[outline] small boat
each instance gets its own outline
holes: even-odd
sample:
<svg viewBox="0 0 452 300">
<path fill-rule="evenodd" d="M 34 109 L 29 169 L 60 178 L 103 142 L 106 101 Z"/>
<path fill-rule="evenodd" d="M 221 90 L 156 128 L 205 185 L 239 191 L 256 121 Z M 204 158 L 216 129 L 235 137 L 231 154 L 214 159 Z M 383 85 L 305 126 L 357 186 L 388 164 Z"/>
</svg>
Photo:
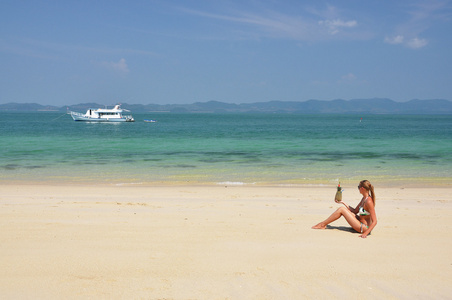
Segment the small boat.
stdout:
<svg viewBox="0 0 452 300">
<path fill-rule="evenodd" d="M 145 118 L 144 122 L 148 122 L 153 123 L 158 122 L 156 120 L 146 119 Z"/>
<path fill-rule="evenodd" d="M 72 117 L 74 121 L 100 122 L 133 122 L 135 121 L 132 115 L 122 115 L 123 111 L 130 112 L 129 110 L 121 109 L 119 104 L 114 106 L 114 108 L 110 109 L 106 108 L 88 109 L 86 113 L 84 114 L 76 112 L 71 112 L 73 111 L 68 112 Z"/>
</svg>

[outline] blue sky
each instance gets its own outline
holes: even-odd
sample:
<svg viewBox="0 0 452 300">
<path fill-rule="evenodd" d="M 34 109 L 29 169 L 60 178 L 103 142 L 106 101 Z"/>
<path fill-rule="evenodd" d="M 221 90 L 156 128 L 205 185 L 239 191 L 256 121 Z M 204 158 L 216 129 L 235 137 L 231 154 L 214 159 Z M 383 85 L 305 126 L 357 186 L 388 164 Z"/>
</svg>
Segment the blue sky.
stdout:
<svg viewBox="0 0 452 300">
<path fill-rule="evenodd" d="M 246 103 L 276 100 L 291 101 L 373 98 L 390 98 L 396 101 L 407 101 L 413 99 L 452 99 L 452 2 L 443 0 L 422 1 L 410 0 L 274 1 L 270 0 L 194 1 L 166 1 L 162 0 L 134 1 L 42 1 L 2 0 L 0 4 L 0 103 L 17 102 L 34 102 L 46 105 L 66 105 L 87 102 L 110 104 L 119 102 L 169 104 L 201 102 L 213 100 L 234 103 Z"/>
</svg>

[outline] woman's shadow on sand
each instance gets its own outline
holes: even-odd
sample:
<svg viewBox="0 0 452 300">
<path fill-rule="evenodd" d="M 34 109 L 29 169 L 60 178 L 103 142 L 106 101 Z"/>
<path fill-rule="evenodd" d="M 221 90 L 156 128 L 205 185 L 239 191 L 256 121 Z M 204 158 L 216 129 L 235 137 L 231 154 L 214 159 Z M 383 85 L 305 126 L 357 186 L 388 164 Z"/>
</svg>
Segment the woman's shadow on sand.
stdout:
<svg viewBox="0 0 452 300">
<path fill-rule="evenodd" d="M 347 232 L 352 233 L 356 233 L 356 232 L 353 228 L 345 226 L 335 226 L 327 225 L 326 227 L 327 231 L 328 229 L 331 230 L 338 230 Z"/>
</svg>

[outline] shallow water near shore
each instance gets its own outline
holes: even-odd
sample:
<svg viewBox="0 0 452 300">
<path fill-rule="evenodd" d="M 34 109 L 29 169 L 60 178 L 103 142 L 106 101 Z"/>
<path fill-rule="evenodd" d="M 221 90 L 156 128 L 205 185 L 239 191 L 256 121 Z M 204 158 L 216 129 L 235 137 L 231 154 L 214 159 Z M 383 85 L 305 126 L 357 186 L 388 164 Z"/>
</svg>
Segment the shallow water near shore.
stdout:
<svg viewBox="0 0 452 300">
<path fill-rule="evenodd" d="M 69 115 L 46 112 L 21 113 L 2 112 L 0 122 L 0 180 L 17 181 L 101 182 L 123 184 L 143 184 L 155 182 L 174 183 L 219 184 L 332 184 L 363 179 L 385 182 L 427 182 L 443 185 L 449 185 L 452 167 L 452 116 L 444 115 L 312 115 L 290 114 L 176 114 L 172 113 L 144 114 L 133 113 L 136 123 L 96 123 L 74 122 Z M 155 119 L 157 123 L 145 123 L 143 119 Z"/>
</svg>

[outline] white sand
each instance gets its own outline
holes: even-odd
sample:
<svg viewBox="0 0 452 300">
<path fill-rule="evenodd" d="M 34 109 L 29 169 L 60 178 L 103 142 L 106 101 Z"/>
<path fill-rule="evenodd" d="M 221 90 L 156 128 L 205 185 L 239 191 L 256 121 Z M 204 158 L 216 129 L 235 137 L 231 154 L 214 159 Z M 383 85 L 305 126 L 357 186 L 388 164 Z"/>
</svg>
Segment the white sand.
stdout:
<svg viewBox="0 0 452 300">
<path fill-rule="evenodd" d="M 450 236 L 452 209 L 451 188 L 416 188 L 376 187 L 378 225 L 367 239 L 360 239 L 358 234 L 349 230 L 345 220 L 339 220 L 326 230 L 314 230 L 310 227 L 326 218 L 338 205 L 333 202 L 336 187 L 178 186 L 63 186 L 49 183 L 40 185 L 26 184 L 0 184 L 1 257 L 0 262 L 0 299 L 66 299 L 81 298 L 104 299 L 279 299 L 328 298 L 375 299 L 450 298 L 452 294 L 452 240 Z M 344 199 L 350 205 L 358 204 L 360 194 L 351 187 L 346 187 Z"/>
</svg>

